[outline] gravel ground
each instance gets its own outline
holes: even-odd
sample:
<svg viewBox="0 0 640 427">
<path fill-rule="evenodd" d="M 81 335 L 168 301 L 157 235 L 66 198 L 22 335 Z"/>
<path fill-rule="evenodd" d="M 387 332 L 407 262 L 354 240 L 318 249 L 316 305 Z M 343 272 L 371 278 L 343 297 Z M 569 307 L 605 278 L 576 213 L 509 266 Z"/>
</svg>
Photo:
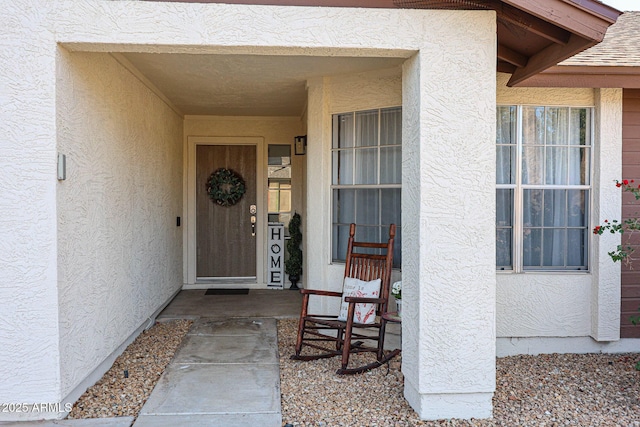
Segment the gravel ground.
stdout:
<svg viewBox="0 0 640 427">
<path fill-rule="evenodd" d="M 356 376 L 339 376 L 334 373 L 340 362 L 335 358 L 307 362 L 293 361 L 288 358 L 294 351 L 297 320 L 282 320 L 278 322 L 279 334 L 283 422 L 299 426 L 539 426 L 640 426 L 640 373 L 633 368 L 639 354 L 616 354 L 515 356 L 497 359 L 497 388 L 494 398 L 494 418 L 490 420 L 446 420 L 435 422 L 422 421 L 403 398 L 403 379 L 398 358 L 390 363 L 389 371 L 384 367 Z"/>
<path fill-rule="evenodd" d="M 131 416 L 136 417 L 158 381 L 166 366 L 170 361 L 193 322 L 186 320 L 177 320 L 164 323 L 157 323 L 149 329 L 142 332 L 125 350 L 115 361 L 113 365 L 103 378 L 87 390 L 74 405 L 68 417 L 69 419 L 114 417 L 121 416 Z M 125 371 L 129 373 L 125 378 Z"/>
<path fill-rule="evenodd" d="M 403 380 L 400 356 L 391 362 L 389 368 L 384 367 L 356 376 L 339 376 L 334 373 L 340 361 L 336 358 L 307 362 L 293 361 L 288 358 L 294 351 L 297 319 L 278 320 L 283 422 L 299 426 L 368 426 L 372 427 L 395 426 L 625 426 L 640 427 L 640 373 L 632 367 L 640 357 L 636 354 L 617 354 L 515 356 L 497 359 L 497 387 L 494 399 L 494 418 L 490 420 L 446 420 L 434 422 L 422 421 L 403 398 Z M 140 335 L 124 352 L 100 381 L 93 386 L 76 402 L 68 418 L 93 418 L 137 415 L 191 325 L 192 321 L 180 320 L 155 325 Z M 129 377 L 124 379 L 124 370 L 128 370 Z"/>
</svg>

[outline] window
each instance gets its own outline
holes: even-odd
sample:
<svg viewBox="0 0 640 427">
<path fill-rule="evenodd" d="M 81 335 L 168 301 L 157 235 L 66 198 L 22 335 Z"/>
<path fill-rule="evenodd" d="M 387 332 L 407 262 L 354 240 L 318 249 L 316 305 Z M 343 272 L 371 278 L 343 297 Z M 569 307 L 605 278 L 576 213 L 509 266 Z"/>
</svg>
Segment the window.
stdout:
<svg viewBox="0 0 640 427">
<path fill-rule="evenodd" d="M 496 220 L 496 261 L 498 269 L 520 271 L 539 270 L 586 270 L 588 266 L 589 213 L 591 182 L 592 108 L 525 106 L 498 106 L 496 146 L 497 153 L 496 188 L 497 213 Z"/>
<path fill-rule="evenodd" d="M 268 145 L 268 222 L 282 222 L 287 227 L 292 215 L 291 186 L 291 145 Z"/>
<path fill-rule="evenodd" d="M 357 223 L 356 239 L 366 241 L 386 241 L 390 224 L 394 223 L 397 227 L 394 252 L 394 267 L 401 266 L 401 134 L 402 113 L 400 107 L 333 115 L 332 175 L 332 260 L 344 262 L 347 248 L 349 228 L 350 223 Z"/>
</svg>

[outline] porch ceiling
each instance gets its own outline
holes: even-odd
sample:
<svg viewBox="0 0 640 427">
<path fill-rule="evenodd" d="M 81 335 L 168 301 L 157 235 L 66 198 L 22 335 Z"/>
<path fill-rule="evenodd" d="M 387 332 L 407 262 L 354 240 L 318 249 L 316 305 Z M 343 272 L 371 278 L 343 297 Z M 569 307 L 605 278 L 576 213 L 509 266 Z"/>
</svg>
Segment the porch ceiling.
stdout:
<svg viewBox="0 0 640 427">
<path fill-rule="evenodd" d="M 301 56 L 175 54 L 141 53 L 120 53 L 118 58 L 124 58 L 125 65 L 140 73 L 183 114 L 192 115 L 263 116 L 301 116 L 306 104 L 306 80 L 315 77 L 355 73 L 398 67 L 405 58 L 359 57 L 323 57 Z"/>
</svg>

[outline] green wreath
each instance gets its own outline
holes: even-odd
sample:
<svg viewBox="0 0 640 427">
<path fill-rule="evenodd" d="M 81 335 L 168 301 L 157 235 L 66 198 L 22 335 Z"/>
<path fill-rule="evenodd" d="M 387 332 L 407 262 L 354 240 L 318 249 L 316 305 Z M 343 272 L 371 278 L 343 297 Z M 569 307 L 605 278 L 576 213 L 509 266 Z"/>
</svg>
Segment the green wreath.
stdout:
<svg viewBox="0 0 640 427">
<path fill-rule="evenodd" d="M 244 180 L 239 174 L 232 170 L 224 168 L 219 168 L 211 174 L 207 182 L 207 192 L 209 196 L 216 204 L 227 207 L 235 205 L 243 196 L 246 190 Z"/>
</svg>

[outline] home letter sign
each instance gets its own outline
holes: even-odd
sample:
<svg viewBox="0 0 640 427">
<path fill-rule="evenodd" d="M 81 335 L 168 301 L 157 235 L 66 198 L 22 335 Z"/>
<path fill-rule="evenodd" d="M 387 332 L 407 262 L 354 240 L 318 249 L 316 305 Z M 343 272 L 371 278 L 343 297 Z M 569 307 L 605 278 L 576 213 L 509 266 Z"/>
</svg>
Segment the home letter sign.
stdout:
<svg viewBox="0 0 640 427">
<path fill-rule="evenodd" d="M 268 255 L 267 260 L 268 264 L 267 273 L 267 284 L 270 289 L 284 289 L 284 224 L 270 222 L 268 225 Z"/>
</svg>

